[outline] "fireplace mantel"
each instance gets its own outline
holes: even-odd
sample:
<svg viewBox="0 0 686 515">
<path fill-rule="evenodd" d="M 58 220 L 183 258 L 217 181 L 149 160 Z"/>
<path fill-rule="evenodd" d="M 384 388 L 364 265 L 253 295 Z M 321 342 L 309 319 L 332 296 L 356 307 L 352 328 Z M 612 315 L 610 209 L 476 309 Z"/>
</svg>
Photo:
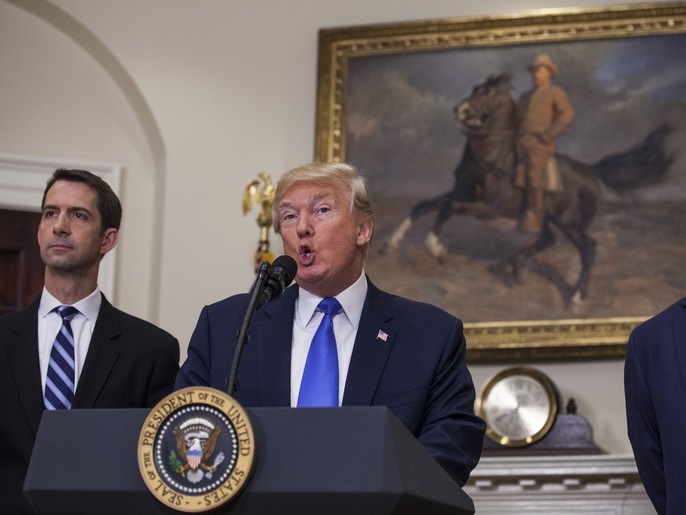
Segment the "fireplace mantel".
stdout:
<svg viewBox="0 0 686 515">
<path fill-rule="evenodd" d="M 655 511 L 647 496 L 639 477 L 633 456 L 601 455 L 582 456 L 524 456 L 520 457 L 506 456 L 487 456 L 482 458 L 464 489 L 474 502 L 477 515 L 554 514 L 558 515 L 582 513 L 586 515 L 594 514 L 654 515 Z"/>
</svg>

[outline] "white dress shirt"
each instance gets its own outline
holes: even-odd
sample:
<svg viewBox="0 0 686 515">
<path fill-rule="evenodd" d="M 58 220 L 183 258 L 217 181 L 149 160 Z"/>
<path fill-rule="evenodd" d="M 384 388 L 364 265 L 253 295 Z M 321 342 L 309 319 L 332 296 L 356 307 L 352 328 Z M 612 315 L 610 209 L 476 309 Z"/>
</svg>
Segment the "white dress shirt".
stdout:
<svg viewBox="0 0 686 515">
<path fill-rule="evenodd" d="M 337 346 L 339 371 L 339 407 L 342 402 L 347 376 L 357 332 L 368 287 L 364 270 L 356 282 L 335 297 L 342 306 L 342 310 L 333 317 L 334 332 Z M 314 295 L 300 287 L 295 304 L 291 361 L 291 406 L 296 408 L 301 383 L 307 357 L 312 339 L 324 315 L 317 307 L 322 298 Z"/>
<path fill-rule="evenodd" d="M 96 289 L 92 294 L 72 305 L 80 312 L 75 315 L 70 324 L 74 334 L 75 382 L 77 386 L 89 347 L 93 331 L 98 315 L 102 299 L 99 289 Z M 62 325 L 62 318 L 54 309 L 63 304 L 44 288 L 42 293 L 38 311 L 38 334 L 39 356 L 42 389 L 44 393 L 50 355 L 54 341 Z"/>
</svg>

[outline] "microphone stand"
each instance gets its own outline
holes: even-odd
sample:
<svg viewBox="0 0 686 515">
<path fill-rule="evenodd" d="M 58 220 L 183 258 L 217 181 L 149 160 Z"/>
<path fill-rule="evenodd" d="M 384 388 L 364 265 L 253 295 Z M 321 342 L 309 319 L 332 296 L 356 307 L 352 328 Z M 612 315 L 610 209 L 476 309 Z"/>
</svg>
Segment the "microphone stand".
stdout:
<svg viewBox="0 0 686 515">
<path fill-rule="evenodd" d="M 233 360 L 229 376 L 227 380 L 227 392 L 229 396 L 233 396 L 237 386 L 237 374 L 244 346 L 245 346 L 253 315 L 257 308 L 257 302 L 264 288 L 270 266 L 269 262 L 265 261 L 261 265 L 258 271 L 258 274 L 253 287 L 252 295 L 239 332 Z"/>
</svg>

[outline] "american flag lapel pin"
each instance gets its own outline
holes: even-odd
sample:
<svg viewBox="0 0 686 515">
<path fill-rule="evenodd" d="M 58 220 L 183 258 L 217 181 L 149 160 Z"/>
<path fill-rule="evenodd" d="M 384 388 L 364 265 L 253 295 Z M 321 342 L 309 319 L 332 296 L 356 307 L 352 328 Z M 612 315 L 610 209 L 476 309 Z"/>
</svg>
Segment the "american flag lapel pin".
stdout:
<svg viewBox="0 0 686 515">
<path fill-rule="evenodd" d="M 388 338 L 388 334 L 381 330 L 379 330 L 376 338 L 386 342 Z"/>
</svg>

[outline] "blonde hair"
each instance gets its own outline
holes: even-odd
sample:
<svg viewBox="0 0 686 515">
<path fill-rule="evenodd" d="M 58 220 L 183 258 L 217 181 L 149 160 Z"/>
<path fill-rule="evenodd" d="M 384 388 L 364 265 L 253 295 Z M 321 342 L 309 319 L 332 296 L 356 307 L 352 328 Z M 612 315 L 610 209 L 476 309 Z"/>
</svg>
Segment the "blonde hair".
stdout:
<svg viewBox="0 0 686 515">
<path fill-rule="evenodd" d="M 358 223 L 366 223 L 371 225 L 373 233 L 375 220 L 369 197 L 365 178 L 361 176 L 354 166 L 344 163 L 325 163 L 315 162 L 300 166 L 289 171 L 281 176 L 277 184 L 272 210 L 272 215 L 275 233 L 280 234 L 281 224 L 278 211 L 284 194 L 294 186 L 301 183 L 311 183 L 343 190 L 350 201 L 350 212 Z M 369 245 L 368 241 L 365 252 Z"/>
</svg>

